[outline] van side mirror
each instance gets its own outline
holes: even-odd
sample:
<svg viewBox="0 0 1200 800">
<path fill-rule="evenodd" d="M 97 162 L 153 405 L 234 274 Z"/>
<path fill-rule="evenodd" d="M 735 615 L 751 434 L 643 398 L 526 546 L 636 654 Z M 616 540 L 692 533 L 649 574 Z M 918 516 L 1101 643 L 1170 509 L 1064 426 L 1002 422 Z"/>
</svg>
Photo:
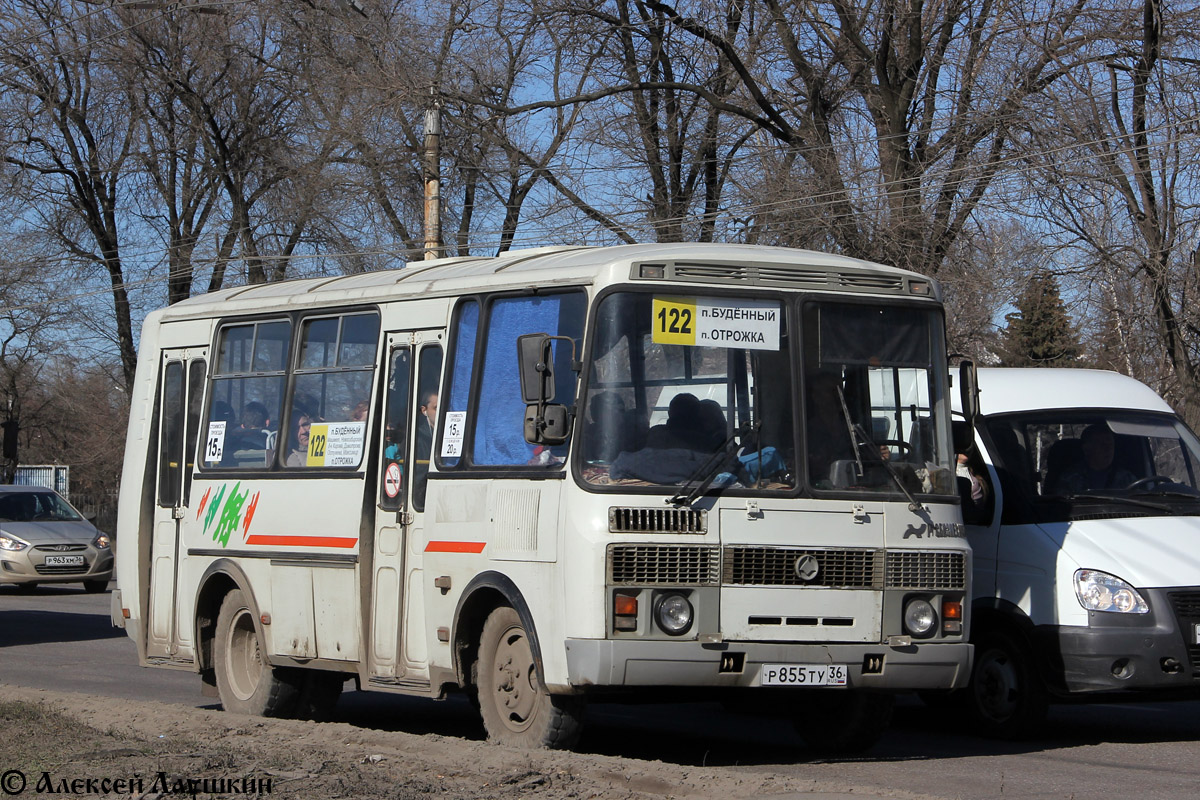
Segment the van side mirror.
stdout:
<svg viewBox="0 0 1200 800">
<path fill-rule="evenodd" d="M 961 397 L 961 404 L 964 417 L 970 429 L 974 429 L 980 408 L 978 381 L 978 377 L 975 365 L 972 361 L 964 359 L 959 363 L 959 386 Z"/>
</svg>

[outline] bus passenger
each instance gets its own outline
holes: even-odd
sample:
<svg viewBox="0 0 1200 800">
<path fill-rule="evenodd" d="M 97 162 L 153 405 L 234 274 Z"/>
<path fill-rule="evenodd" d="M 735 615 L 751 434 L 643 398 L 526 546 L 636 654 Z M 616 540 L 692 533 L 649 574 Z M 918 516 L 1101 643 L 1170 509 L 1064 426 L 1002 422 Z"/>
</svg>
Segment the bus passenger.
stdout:
<svg viewBox="0 0 1200 800">
<path fill-rule="evenodd" d="M 286 462 L 287 466 L 306 466 L 311 424 L 311 418 L 306 414 L 293 415 L 294 423 L 292 427 L 293 445 Z"/>
</svg>

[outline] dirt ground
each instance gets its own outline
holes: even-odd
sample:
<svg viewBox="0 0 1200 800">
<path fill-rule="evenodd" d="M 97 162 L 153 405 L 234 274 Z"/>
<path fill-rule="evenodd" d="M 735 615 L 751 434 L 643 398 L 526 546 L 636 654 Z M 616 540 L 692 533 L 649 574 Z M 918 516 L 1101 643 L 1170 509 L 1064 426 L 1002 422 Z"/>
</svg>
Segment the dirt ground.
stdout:
<svg viewBox="0 0 1200 800">
<path fill-rule="evenodd" d="M 0 685 L 0 796 L 48 797 L 92 796 L 142 798 L 192 797 L 355 798 L 505 800 L 523 798 L 546 800 L 600 798 L 626 800 L 675 797 L 735 799 L 768 797 L 815 798 L 872 796 L 872 792 L 733 767 L 693 767 L 596 755 L 545 751 L 523 752 L 481 742 L 430 734 L 420 735 L 364 729 L 345 724 L 238 717 L 223 712 Z"/>
</svg>

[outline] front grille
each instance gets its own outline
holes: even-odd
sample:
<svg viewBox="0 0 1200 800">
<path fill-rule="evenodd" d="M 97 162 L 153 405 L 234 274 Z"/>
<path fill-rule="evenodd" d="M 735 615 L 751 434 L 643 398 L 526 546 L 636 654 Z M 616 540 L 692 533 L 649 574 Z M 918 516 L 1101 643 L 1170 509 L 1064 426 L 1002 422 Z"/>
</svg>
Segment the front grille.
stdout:
<svg viewBox="0 0 1200 800">
<path fill-rule="evenodd" d="M 1193 626 L 1200 623 L 1200 591 L 1183 591 L 1181 592 L 1169 592 L 1168 597 L 1176 616 L 1178 627 L 1183 637 L 1193 676 L 1197 678 L 1200 671 L 1200 644 L 1196 643 L 1193 634 Z"/>
<path fill-rule="evenodd" d="M 703 510 L 652 508 L 640 508 L 610 507 L 609 512 L 609 531 L 616 533 L 704 533 L 707 528 L 707 512 Z"/>
<path fill-rule="evenodd" d="M 39 565 L 34 566 L 38 574 L 45 575 L 65 575 L 84 574 L 88 572 L 89 566 L 86 564 L 82 565 L 53 566 Z"/>
<path fill-rule="evenodd" d="M 887 587 L 893 589 L 966 590 L 966 557 L 962 552 L 924 550 L 920 551 L 889 551 L 887 557 Z"/>
<path fill-rule="evenodd" d="M 40 551 L 55 553 L 79 551 L 88 549 L 86 544 L 55 544 L 53 545 L 35 545 L 33 549 Z"/>
<path fill-rule="evenodd" d="M 815 586 L 831 588 L 881 588 L 883 577 L 882 551 L 870 549 L 816 549 L 742 546 L 725 547 L 722 582 L 727 585 L 790 586 Z M 799 566 L 817 570 L 808 581 L 801 577 Z"/>
<path fill-rule="evenodd" d="M 695 546 L 679 545 L 610 545 L 608 552 L 608 583 L 615 585 L 717 585 L 719 577 L 719 551 L 716 546 L 700 545 Z"/>
</svg>

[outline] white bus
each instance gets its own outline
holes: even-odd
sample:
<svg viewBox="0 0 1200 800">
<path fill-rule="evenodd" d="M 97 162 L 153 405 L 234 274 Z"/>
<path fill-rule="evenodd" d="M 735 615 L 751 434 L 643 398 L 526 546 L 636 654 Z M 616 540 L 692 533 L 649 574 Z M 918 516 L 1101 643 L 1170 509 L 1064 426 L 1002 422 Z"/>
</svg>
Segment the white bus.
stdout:
<svg viewBox="0 0 1200 800">
<path fill-rule="evenodd" d="M 403 269 L 229 289 L 156 311 L 144 323 L 122 481 L 113 618 L 137 642 L 140 664 L 193 670 L 229 711 L 271 715 L 326 715 L 348 678 L 364 689 L 439 697 L 460 689 L 476 698 L 490 739 L 520 746 L 570 746 L 588 697 L 700 697 L 794 709 L 799 734 L 825 747 L 863 747 L 886 725 L 892 692 L 965 686 L 970 660 L 965 606 L 971 569 L 954 477 L 943 317 L 937 284 L 920 275 L 868 262 L 799 250 L 732 245 L 678 244 L 551 248 L 410 264 Z"/>
</svg>

